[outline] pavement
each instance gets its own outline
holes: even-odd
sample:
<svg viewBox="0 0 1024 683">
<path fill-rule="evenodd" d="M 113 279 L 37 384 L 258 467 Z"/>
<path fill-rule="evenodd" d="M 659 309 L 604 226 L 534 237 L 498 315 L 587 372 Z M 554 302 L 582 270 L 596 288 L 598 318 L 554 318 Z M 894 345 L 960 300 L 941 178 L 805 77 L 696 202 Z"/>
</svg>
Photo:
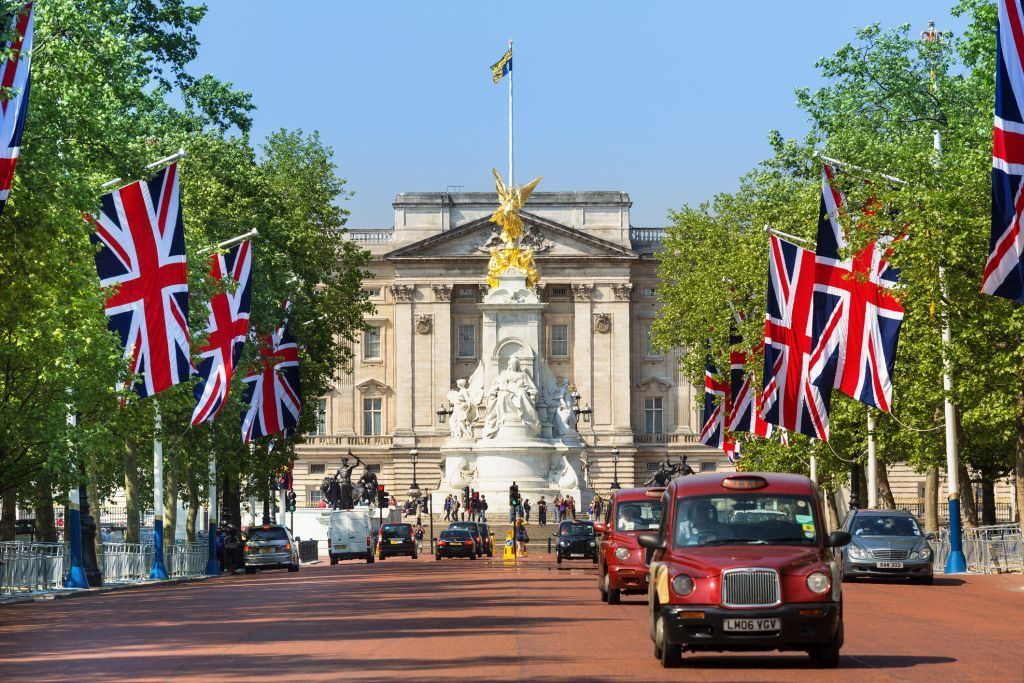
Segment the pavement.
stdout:
<svg viewBox="0 0 1024 683">
<path fill-rule="evenodd" d="M 652 655 L 643 596 L 625 596 L 622 605 L 611 606 L 598 601 L 595 566 L 587 562 L 555 564 L 546 554 L 533 554 L 522 564 L 506 565 L 499 560 L 449 560 L 390 558 L 386 562 L 304 565 L 297 575 L 281 571 L 93 594 L 81 599 L 0 605 L 0 681 L 249 681 L 420 680 L 641 681 L 680 680 L 721 681 L 812 681 L 842 679 L 862 681 L 1023 681 L 1024 575 L 937 577 L 933 587 L 895 583 L 857 583 L 844 586 L 846 639 L 839 670 L 815 670 L 806 655 L 795 653 L 684 656 L 684 669 L 664 671 Z"/>
</svg>

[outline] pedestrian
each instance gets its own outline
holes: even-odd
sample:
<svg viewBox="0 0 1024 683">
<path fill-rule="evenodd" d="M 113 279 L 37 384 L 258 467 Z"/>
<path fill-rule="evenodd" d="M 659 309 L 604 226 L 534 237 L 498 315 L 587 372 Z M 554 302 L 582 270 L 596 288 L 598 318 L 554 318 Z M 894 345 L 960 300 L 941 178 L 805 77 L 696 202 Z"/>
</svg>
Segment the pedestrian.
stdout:
<svg viewBox="0 0 1024 683">
<path fill-rule="evenodd" d="M 538 518 L 538 523 L 542 526 L 546 526 L 546 522 L 547 504 L 544 499 L 544 496 L 542 495 L 539 500 L 537 504 Z"/>
<path fill-rule="evenodd" d="M 588 519 L 593 522 L 595 519 L 596 499 L 591 501 L 590 505 L 588 507 Z"/>
<path fill-rule="evenodd" d="M 557 504 L 558 516 L 558 522 L 560 523 L 566 519 L 567 501 L 565 497 L 560 497 Z"/>
<path fill-rule="evenodd" d="M 596 495 L 593 504 L 594 511 L 592 516 L 593 521 L 599 521 L 603 511 L 604 507 L 604 502 L 600 495 Z"/>
<path fill-rule="evenodd" d="M 240 545 L 239 539 L 233 527 L 229 525 L 225 533 L 224 542 L 224 551 L 225 569 L 228 574 L 234 574 L 236 567 L 237 556 Z"/>
<path fill-rule="evenodd" d="M 422 547 L 423 543 L 424 531 L 420 518 L 417 518 L 416 523 L 414 530 L 414 536 L 416 544 L 417 549 L 417 553 L 422 553 Z"/>
<path fill-rule="evenodd" d="M 573 495 L 568 497 L 569 501 L 568 507 L 572 518 L 574 521 L 577 519 L 576 514 L 577 514 L 575 497 L 574 499 Z"/>
<path fill-rule="evenodd" d="M 397 509 L 398 507 L 398 502 L 396 497 L 392 495 L 389 502 L 389 507 L 392 509 Z"/>
<path fill-rule="evenodd" d="M 444 518 L 445 521 L 451 521 L 450 518 L 452 506 L 452 498 L 451 494 L 447 494 L 443 507 L 445 513 Z"/>
<path fill-rule="evenodd" d="M 526 522 L 524 518 L 519 518 L 516 523 L 516 538 L 518 549 L 518 555 L 524 558 L 527 554 L 526 544 L 529 542 L 529 538 L 526 527 Z"/>
<path fill-rule="evenodd" d="M 486 515 L 486 511 L 488 508 L 488 504 L 486 500 L 486 496 L 481 496 L 480 504 L 479 521 L 483 523 L 487 523 Z"/>
<path fill-rule="evenodd" d="M 215 546 L 218 564 L 222 571 L 225 566 L 225 530 L 223 527 L 219 527 L 216 531 Z"/>
<path fill-rule="evenodd" d="M 530 504 L 529 499 L 526 499 L 523 505 L 524 519 L 527 524 L 529 523 L 532 506 Z"/>
<path fill-rule="evenodd" d="M 459 510 L 460 504 L 458 498 L 453 496 L 451 504 L 451 517 L 450 521 L 459 521 Z"/>
<path fill-rule="evenodd" d="M 468 515 L 469 521 L 476 521 L 476 516 L 478 513 L 478 499 L 474 497 L 470 497 L 468 503 Z"/>
</svg>

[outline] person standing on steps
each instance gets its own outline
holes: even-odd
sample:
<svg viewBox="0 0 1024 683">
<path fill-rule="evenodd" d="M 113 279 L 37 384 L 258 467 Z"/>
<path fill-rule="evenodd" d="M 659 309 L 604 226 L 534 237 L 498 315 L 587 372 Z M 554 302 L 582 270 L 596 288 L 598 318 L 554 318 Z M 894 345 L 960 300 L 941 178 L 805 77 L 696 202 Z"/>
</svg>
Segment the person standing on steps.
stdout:
<svg viewBox="0 0 1024 683">
<path fill-rule="evenodd" d="M 458 518 L 460 504 L 458 498 L 454 496 L 452 498 L 450 512 L 450 521 L 459 521 L 459 516 Z"/>
<path fill-rule="evenodd" d="M 483 523 L 487 523 L 486 514 L 486 510 L 488 509 L 488 505 L 486 500 L 486 496 L 482 495 L 480 500 L 479 507 L 479 521 Z"/>
<path fill-rule="evenodd" d="M 546 526 L 547 503 L 544 501 L 544 496 L 542 495 L 537 503 L 538 519 L 538 523 L 542 526 Z"/>
<path fill-rule="evenodd" d="M 526 499 L 523 504 L 523 514 L 525 522 L 528 524 L 530 519 L 530 515 L 532 507 L 530 503 L 529 499 Z"/>
</svg>

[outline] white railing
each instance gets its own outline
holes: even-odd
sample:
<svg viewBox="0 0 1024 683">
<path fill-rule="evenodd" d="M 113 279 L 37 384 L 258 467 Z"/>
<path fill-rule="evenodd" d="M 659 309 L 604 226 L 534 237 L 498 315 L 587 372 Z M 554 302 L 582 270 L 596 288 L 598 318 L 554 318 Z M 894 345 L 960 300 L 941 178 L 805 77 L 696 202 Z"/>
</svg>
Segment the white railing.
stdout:
<svg viewBox="0 0 1024 683">
<path fill-rule="evenodd" d="M 42 591 L 62 587 L 64 582 L 67 553 L 64 545 L 60 543 L 4 542 L 0 544 L 0 594 Z"/>
<path fill-rule="evenodd" d="M 1019 572 L 1024 571 L 1024 543 L 1020 523 L 983 527 L 964 527 L 963 532 L 962 545 L 968 570 L 976 572 L 989 573 Z M 948 529 L 940 529 L 939 534 L 933 542 L 935 553 L 934 568 L 939 569 L 944 567 L 950 551 L 949 533 Z"/>
</svg>

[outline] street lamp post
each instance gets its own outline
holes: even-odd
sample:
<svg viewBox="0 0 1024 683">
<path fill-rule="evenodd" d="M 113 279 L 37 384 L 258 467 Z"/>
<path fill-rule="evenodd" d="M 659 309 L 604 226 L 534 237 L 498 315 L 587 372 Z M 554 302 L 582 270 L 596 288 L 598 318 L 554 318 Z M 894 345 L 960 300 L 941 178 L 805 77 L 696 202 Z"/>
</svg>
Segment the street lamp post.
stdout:
<svg viewBox="0 0 1024 683">
<path fill-rule="evenodd" d="M 410 458 L 413 465 L 413 480 L 409 488 L 409 494 L 413 499 L 417 501 L 417 507 L 420 496 L 420 489 L 417 482 L 417 474 L 418 450 L 413 448 L 410 452 Z"/>
<path fill-rule="evenodd" d="M 620 484 L 618 480 L 617 471 L 618 461 L 619 463 L 620 452 L 618 448 L 613 448 L 611 452 L 613 461 L 614 469 L 614 477 L 613 481 L 611 485 L 611 489 L 616 490 L 621 488 Z"/>
</svg>

